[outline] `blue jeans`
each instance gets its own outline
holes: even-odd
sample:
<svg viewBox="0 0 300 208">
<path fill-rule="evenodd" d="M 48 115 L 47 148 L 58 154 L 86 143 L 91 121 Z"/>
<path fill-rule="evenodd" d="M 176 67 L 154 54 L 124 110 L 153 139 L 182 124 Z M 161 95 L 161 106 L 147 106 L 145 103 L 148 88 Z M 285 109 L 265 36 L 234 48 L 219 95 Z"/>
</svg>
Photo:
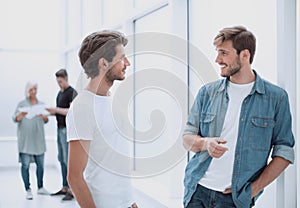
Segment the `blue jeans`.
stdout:
<svg viewBox="0 0 300 208">
<path fill-rule="evenodd" d="M 214 191 L 204 187 L 198 184 L 196 190 L 186 208 L 236 208 L 236 207 L 232 199 L 232 194 L 224 194 L 221 192 Z"/>
<path fill-rule="evenodd" d="M 58 159 L 60 163 L 61 167 L 62 179 L 62 183 L 63 187 L 69 187 L 69 185 L 67 181 L 67 177 L 68 161 L 68 144 L 67 139 L 66 128 L 58 128 L 57 131 L 57 137 L 58 155 Z"/>
<path fill-rule="evenodd" d="M 37 182 L 38 188 L 42 188 L 43 186 L 44 165 L 44 154 L 38 155 L 33 155 L 24 153 L 20 153 L 21 167 L 21 173 L 24 184 L 26 190 L 30 189 L 29 174 L 29 169 L 32 156 L 33 157 L 36 164 L 36 170 Z"/>
</svg>

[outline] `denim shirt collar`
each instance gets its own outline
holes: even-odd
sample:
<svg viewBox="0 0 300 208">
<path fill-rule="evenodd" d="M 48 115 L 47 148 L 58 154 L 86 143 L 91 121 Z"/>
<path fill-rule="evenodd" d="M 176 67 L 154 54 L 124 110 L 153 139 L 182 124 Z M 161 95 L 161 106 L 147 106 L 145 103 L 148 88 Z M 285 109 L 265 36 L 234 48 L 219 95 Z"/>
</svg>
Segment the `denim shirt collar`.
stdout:
<svg viewBox="0 0 300 208">
<path fill-rule="evenodd" d="M 256 77 L 255 83 L 250 93 L 250 95 L 254 94 L 254 92 L 256 92 L 260 94 L 265 94 L 265 87 L 262 79 L 257 73 L 254 69 L 253 71 Z M 229 80 L 230 79 L 226 78 L 222 80 L 218 90 L 218 92 L 221 92 L 225 90 Z"/>
</svg>

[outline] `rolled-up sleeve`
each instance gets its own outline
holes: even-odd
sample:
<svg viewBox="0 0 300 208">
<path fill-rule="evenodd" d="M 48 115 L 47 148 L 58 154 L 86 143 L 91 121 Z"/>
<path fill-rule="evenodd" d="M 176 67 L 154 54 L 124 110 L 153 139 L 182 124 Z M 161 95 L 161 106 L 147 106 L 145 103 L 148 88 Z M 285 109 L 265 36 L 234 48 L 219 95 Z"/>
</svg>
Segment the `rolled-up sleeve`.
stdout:
<svg viewBox="0 0 300 208">
<path fill-rule="evenodd" d="M 276 145 L 273 150 L 272 157 L 274 157 L 278 156 L 283 158 L 291 162 L 292 163 L 294 163 L 294 149 L 291 147 L 283 145 Z"/>
<path fill-rule="evenodd" d="M 286 92 L 284 91 L 283 95 L 281 97 L 277 106 L 276 117 L 276 125 L 274 129 L 273 143 L 274 147 L 273 148 L 272 157 L 274 157 L 278 156 L 283 158 L 291 162 L 292 163 L 294 163 L 294 151 L 293 147 L 295 142 L 294 137 L 292 130 L 292 123 L 290 109 L 288 96 Z"/>
</svg>

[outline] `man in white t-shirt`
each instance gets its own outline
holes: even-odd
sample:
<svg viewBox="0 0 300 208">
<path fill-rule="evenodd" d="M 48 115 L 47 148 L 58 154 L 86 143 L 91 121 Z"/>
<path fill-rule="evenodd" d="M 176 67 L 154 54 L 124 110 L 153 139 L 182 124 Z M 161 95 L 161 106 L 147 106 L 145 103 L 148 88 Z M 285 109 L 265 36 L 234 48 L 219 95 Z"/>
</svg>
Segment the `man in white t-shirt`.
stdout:
<svg viewBox="0 0 300 208">
<path fill-rule="evenodd" d="M 105 208 L 109 207 L 118 208 L 137 207 L 131 196 L 130 169 L 130 157 L 128 157 L 128 151 L 129 141 L 121 134 L 113 116 L 117 114 L 113 112 L 109 90 L 112 86 L 115 80 L 124 80 L 126 67 L 131 65 L 125 55 L 124 49 L 128 40 L 120 33 L 116 31 L 102 31 L 93 33 L 88 36 L 83 40 L 79 53 L 80 61 L 87 76 L 91 78 L 86 89 L 79 93 L 73 102 L 69 110 L 67 117 L 67 130 L 69 145 L 69 161 L 68 180 L 74 195 L 80 207 L 86 207 L 91 208 L 96 207 Z"/>
</svg>

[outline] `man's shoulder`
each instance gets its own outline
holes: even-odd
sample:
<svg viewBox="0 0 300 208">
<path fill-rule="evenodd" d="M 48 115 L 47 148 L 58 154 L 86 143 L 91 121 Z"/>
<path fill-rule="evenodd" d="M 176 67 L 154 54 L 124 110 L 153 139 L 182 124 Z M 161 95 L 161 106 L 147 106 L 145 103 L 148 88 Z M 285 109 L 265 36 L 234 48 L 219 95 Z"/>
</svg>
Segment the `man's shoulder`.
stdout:
<svg viewBox="0 0 300 208">
<path fill-rule="evenodd" d="M 71 93 L 77 92 L 76 93 L 78 92 L 71 86 L 69 86 L 66 90 L 66 92 Z"/>
<path fill-rule="evenodd" d="M 199 93 L 204 94 L 202 93 L 207 94 L 207 93 L 209 94 L 213 93 L 217 91 L 222 88 L 222 85 L 224 85 L 225 79 L 221 79 L 211 82 L 205 84 L 200 88 Z"/>
<path fill-rule="evenodd" d="M 90 93 L 84 90 L 80 92 L 79 92 L 77 96 L 74 99 L 72 103 L 73 107 L 74 105 L 77 106 L 88 106 L 94 104 L 94 98 L 93 94 Z"/>
<path fill-rule="evenodd" d="M 76 97 L 71 104 L 71 105 L 67 116 L 69 120 L 70 115 L 74 121 L 78 122 L 78 120 L 83 124 L 80 120 L 87 122 L 93 121 L 94 117 L 94 102 L 92 94 L 89 93 L 84 91 L 81 91 Z M 84 123 L 87 124 L 89 123 Z"/>
<path fill-rule="evenodd" d="M 285 90 L 279 86 L 264 79 L 262 79 L 262 81 L 264 84 L 265 90 L 265 94 L 269 96 L 275 96 L 273 97 L 282 96 L 286 94 L 287 94 Z"/>
<path fill-rule="evenodd" d="M 67 99 L 71 100 L 72 101 L 77 95 L 78 94 L 76 90 L 71 86 L 69 86 L 62 94 L 62 96 L 66 98 Z M 62 92 L 60 91 L 58 95 Z"/>
</svg>

